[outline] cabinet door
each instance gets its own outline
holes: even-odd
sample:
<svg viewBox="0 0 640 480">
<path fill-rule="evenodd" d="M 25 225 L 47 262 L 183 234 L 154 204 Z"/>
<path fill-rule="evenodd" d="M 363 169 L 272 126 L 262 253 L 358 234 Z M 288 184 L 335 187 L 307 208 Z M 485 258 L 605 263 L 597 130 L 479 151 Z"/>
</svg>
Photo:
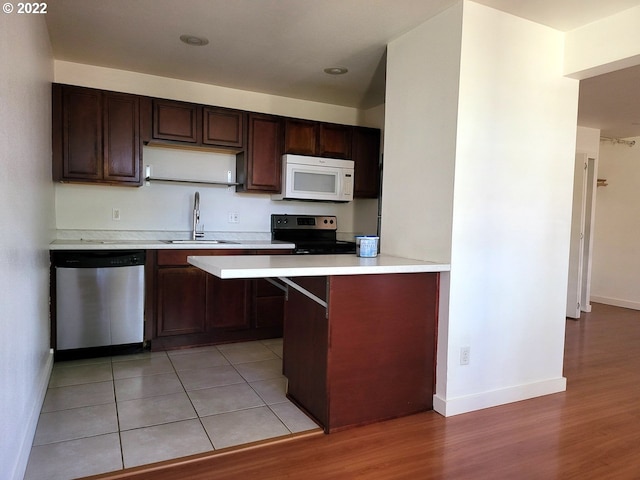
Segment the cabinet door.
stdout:
<svg viewBox="0 0 640 480">
<path fill-rule="evenodd" d="M 241 148 L 243 145 L 244 123 L 244 112 L 220 108 L 207 107 L 203 107 L 203 132 L 202 143 L 206 145 Z"/>
<path fill-rule="evenodd" d="M 103 103 L 104 137 L 103 168 L 103 178 L 107 181 L 130 182 L 140 185 L 141 181 L 140 126 L 139 116 L 140 102 L 138 97 L 131 95 L 112 93 L 105 93 Z"/>
<path fill-rule="evenodd" d="M 321 123 L 319 127 L 319 140 L 318 155 L 325 157 L 343 159 L 351 159 L 352 149 L 352 127 L 344 125 L 340 125 Z"/>
<path fill-rule="evenodd" d="M 248 302 L 247 293 L 248 280 L 232 279 L 223 280 L 211 275 L 207 275 L 207 327 L 209 331 L 214 329 L 237 330 L 247 329 L 250 327 L 247 309 Z"/>
<path fill-rule="evenodd" d="M 54 150 L 54 180 L 100 180 L 102 176 L 102 96 L 101 91 L 87 88 L 56 85 L 54 91 L 55 96 L 57 88 L 61 95 L 61 115 L 54 111 L 54 125 L 57 121 L 62 124 L 54 126 L 54 136 L 61 130 L 62 139 L 61 148 Z M 59 140 L 54 138 L 54 146 Z"/>
<path fill-rule="evenodd" d="M 52 90 L 52 127 L 53 179 L 57 181 L 112 183 L 137 186 L 141 184 L 140 100 L 138 96 L 73 86 L 54 84 Z"/>
<path fill-rule="evenodd" d="M 285 119 L 285 138 L 284 153 L 304 155 L 317 155 L 318 123 L 313 121 L 300 120 L 296 119 Z"/>
<path fill-rule="evenodd" d="M 198 126 L 200 123 L 199 117 L 201 114 L 198 105 L 189 103 L 155 99 L 153 102 L 153 138 L 161 140 L 169 140 L 195 144 L 198 144 Z"/>
<path fill-rule="evenodd" d="M 157 272 L 157 336 L 181 335 L 206 332 L 206 273 L 194 267 L 169 267 L 167 268 L 159 268 Z"/>
<path fill-rule="evenodd" d="M 327 354 L 329 350 L 329 325 L 326 308 L 294 289 L 290 289 L 285 307 L 284 335 L 285 341 L 283 347 L 283 373 L 288 379 L 288 395 L 301 405 L 323 425 L 327 425 L 329 420 L 329 412 L 327 376 Z M 296 283 L 323 299 L 327 300 L 327 277 L 296 277 Z"/>
<path fill-rule="evenodd" d="M 236 189 L 240 191 L 271 193 L 279 193 L 281 189 L 282 121 L 280 117 L 275 116 L 249 113 L 248 118 L 248 137 L 245 151 L 238 154 L 236 166 L 238 182 L 243 184 Z"/>
<path fill-rule="evenodd" d="M 253 304 L 252 311 L 255 327 L 261 329 L 274 329 L 274 333 L 281 331 L 283 326 L 285 298 L 284 291 L 262 279 L 252 281 L 252 285 L 253 293 L 252 298 Z"/>
<path fill-rule="evenodd" d="M 371 128 L 355 127 L 353 131 L 353 153 L 352 158 L 355 164 L 354 171 L 354 197 L 361 198 L 376 198 L 379 196 L 380 180 L 380 130 Z"/>
</svg>

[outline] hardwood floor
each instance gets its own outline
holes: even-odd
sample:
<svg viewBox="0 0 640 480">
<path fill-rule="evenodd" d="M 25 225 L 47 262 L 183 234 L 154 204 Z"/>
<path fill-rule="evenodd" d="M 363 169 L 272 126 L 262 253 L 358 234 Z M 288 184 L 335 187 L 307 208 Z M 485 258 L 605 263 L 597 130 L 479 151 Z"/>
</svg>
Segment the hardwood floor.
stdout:
<svg viewBox="0 0 640 480">
<path fill-rule="evenodd" d="M 595 478 L 640 479 L 640 311 L 595 304 L 592 312 L 584 315 L 579 321 L 567 320 L 564 375 L 569 379 L 566 392 L 446 418 L 430 412 L 326 435 L 321 434 L 210 455 L 195 457 L 93 477 L 97 479 L 161 480 L 248 479 L 451 479 L 588 479 Z"/>
</svg>

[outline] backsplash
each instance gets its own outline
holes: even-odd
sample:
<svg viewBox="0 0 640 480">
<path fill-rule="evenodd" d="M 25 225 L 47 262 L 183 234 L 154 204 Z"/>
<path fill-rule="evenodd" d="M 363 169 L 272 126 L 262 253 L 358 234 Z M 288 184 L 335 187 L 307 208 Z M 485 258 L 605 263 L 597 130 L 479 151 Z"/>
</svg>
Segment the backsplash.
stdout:
<svg viewBox="0 0 640 480">
<path fill-rule="evenodd" d="M 354 234 L 375 234 L 377 221 L 377 199 L 360 199 L 344 204 L 313 202 L 272 201 L 269 195 L 236 193 L 234 187 L 193 184 L 179 184 L 159 182 L 150 182 L 139 188 L 99 185 L 55 184 L 57 238 L 81 238 L 68 236 L 83 232 L 86 236 L 92 231 L 99 231 L 102 237 L 114 235 L 118 238 L 141 238 L 134 235 L 153 235 L 149 239 L 170 233 L 180 235 L 190 232 L 195 191 L 200 192 L 200 208 L 201 224 L 206 232 L 242 233 L 244 239 L 249 234 L 264 234 L 270 232 L 270 217 L 272 213 L 322 214 L 338 216 L 339 234 L 350 236 Z M 229 172 L 235 182 L 235 158 L 233 154 L 149 147 L 144 147 L 144 165 L 151 165 L 151 177 L 166 177 L 207 181 L 227 181 Z M 230 213 L 236 214 L 237 223 L 229 223 Z M 114 219 L 114 208 L 119 214 L 119 220 Z"/>
</svg>

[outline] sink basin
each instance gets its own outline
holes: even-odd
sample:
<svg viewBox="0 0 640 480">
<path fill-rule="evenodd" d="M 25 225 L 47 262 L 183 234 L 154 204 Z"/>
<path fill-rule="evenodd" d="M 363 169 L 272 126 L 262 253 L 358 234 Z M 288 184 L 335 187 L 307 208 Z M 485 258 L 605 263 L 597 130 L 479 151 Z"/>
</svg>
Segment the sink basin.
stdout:
<svg viewBox="0 0 640 480">
<path fill-rule="evenodd" d="M 232 244 L 236 244 L 237 242 L 222 240 L 215 240 L 200 239 L 196 240 L 169 240 L 165 241 L 166 243 L 177 244 Z"/>
</svg>

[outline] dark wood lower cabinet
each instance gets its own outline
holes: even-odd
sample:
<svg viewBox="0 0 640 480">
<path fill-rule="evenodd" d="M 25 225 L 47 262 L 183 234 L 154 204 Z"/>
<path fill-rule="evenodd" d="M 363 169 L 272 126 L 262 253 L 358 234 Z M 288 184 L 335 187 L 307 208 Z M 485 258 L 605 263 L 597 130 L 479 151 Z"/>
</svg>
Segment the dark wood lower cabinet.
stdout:
<svg viewBox="0 0 640 480">
<path fill-rule="evenodd" d="M 288 394 L 292 400 L 307 411 L 323 426 L 329 425 L 327 395 L 328 391 L 327 378 L 327 354 L 329 347 L 329 324 L 324 307 L 293 289 L 289 289 L 288 298 L 285 307 L 284 341 L 283 348 L 283 373 L 288 381 Z M 296 277 L 295 282 L 326 301 L 328 279 L 324 277 Z"/>
<path fill-rule="evenodd" d="M 207 328 L 207 314 L 206 273 L 187 266 L 178 266 L 171 268 L 160 268 L 157 272 L 157 303 L 156 336 L 161 337 L 205 333 Z"/>
<path fill-rule="evenodd" d="M 289 253 L 288 251 L 234 250 L 172 250 L 148 251 L 148 264 L 146 270 L 147 291 L 145 339 L 150 340 L 152 350 L 165 350 L 278 337 L 282 336 L 284 312 L 284 292 L 264 280 L 220 279 L 188 264 L 187 257 L 194 255 L 232 255 Z"/>
<path fill-rule="evenodd" d="M 295 290 L 290 288 L 286 304 L 284 342 L 284 373 L 288 380 L 288 396 L 317 420 L 327 433 L 432 409 L 434 388 L 435 342 L 437 311 L 438 273 L 417 273 L 413 274 L 387 274 L 301 278 L 292 279 L 321 298 L 327 298 L 327 309 Z"/>
</svg>

